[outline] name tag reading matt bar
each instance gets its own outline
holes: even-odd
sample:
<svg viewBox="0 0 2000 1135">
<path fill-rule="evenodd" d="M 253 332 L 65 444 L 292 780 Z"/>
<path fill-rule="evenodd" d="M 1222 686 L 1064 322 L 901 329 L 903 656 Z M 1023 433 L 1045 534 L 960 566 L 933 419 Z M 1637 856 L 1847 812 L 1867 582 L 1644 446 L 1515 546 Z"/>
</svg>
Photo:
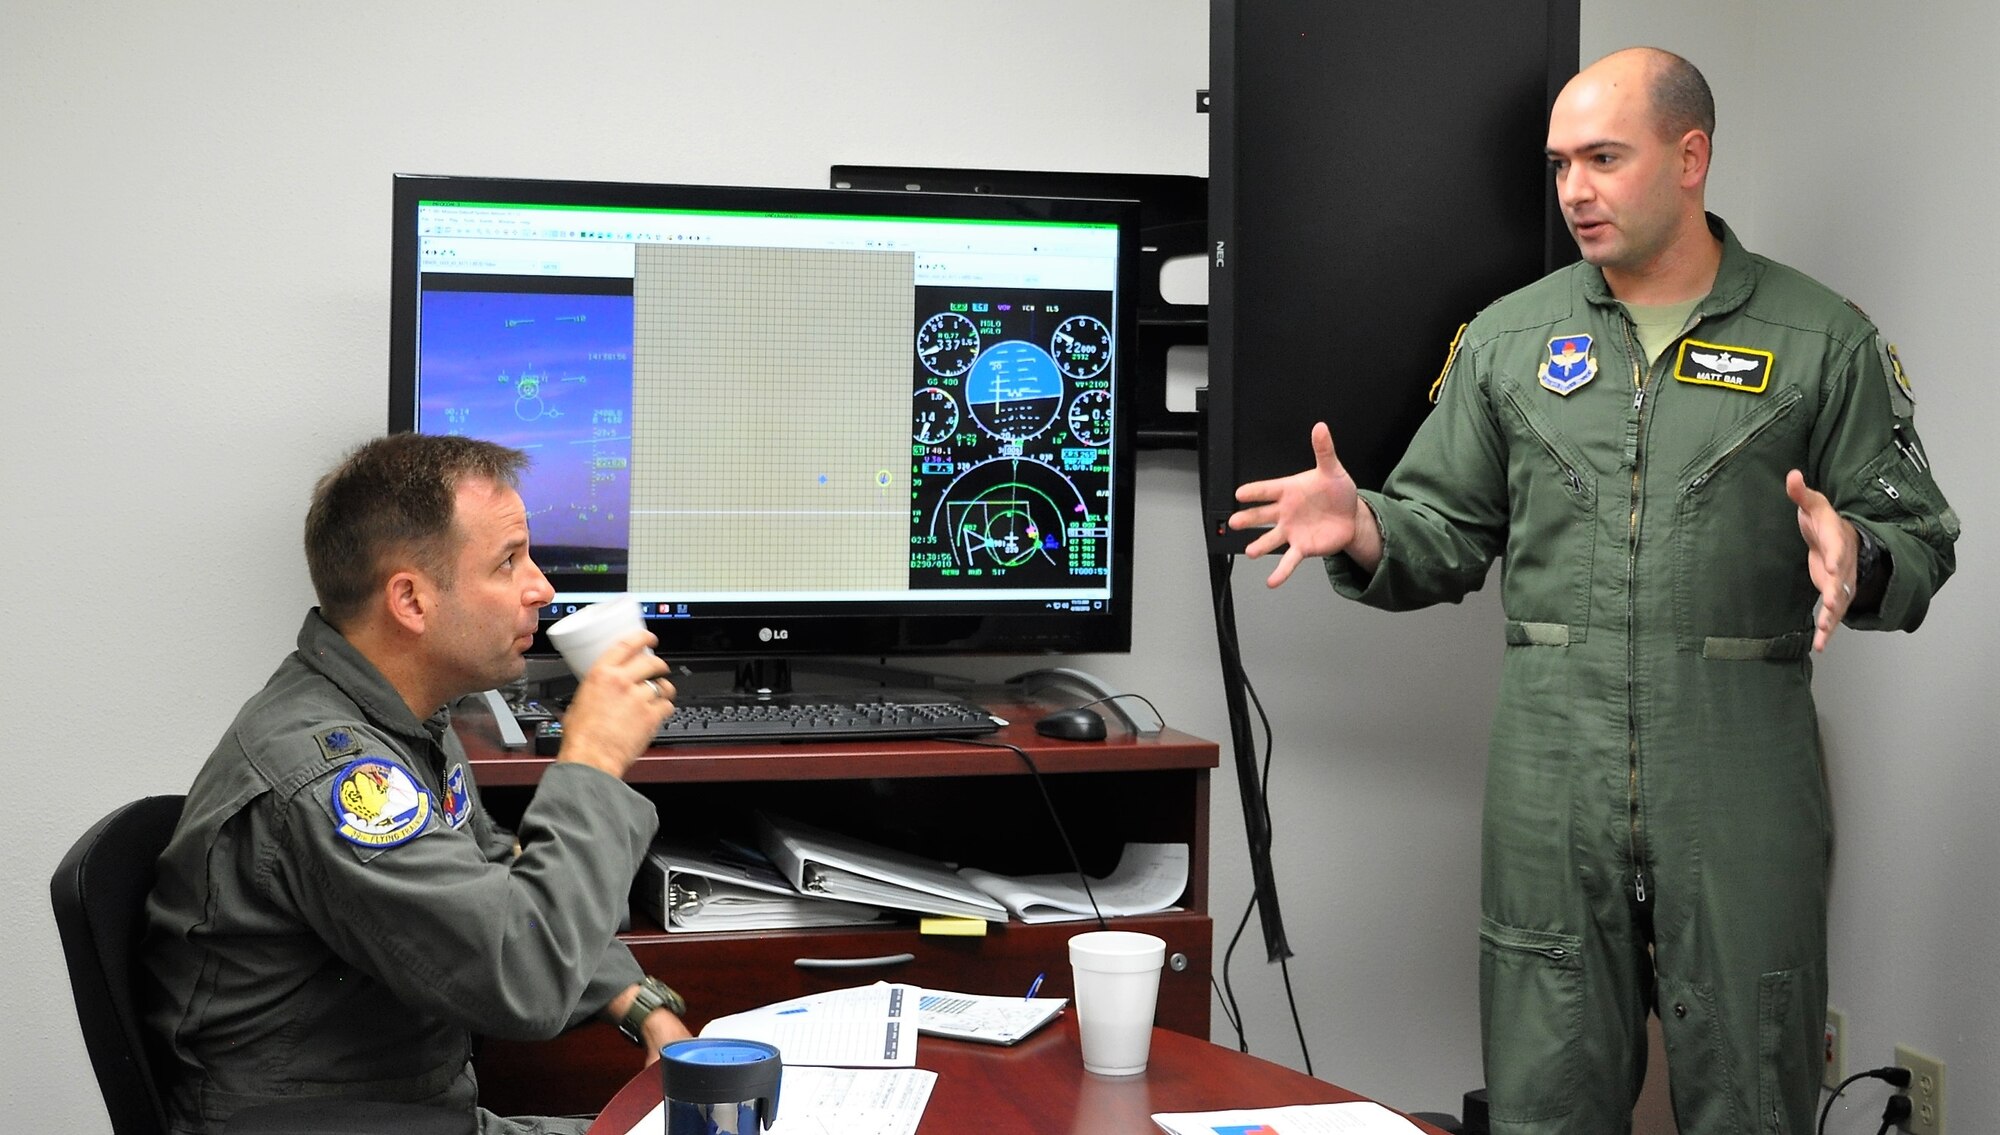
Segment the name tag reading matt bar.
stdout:
<svg viewBox="0 0 2000 1135">
<path fill-rule="evenodd" d="M 1746 347 L 1714 344 L 1687 339 L 1680 344 L 1673 375 L 1677 380 L 1688 383 L 1717 386 L 1749 393 L 1762 393 L 1768 389 L 1775 356 L 1770 352 Z"/>
</svg>

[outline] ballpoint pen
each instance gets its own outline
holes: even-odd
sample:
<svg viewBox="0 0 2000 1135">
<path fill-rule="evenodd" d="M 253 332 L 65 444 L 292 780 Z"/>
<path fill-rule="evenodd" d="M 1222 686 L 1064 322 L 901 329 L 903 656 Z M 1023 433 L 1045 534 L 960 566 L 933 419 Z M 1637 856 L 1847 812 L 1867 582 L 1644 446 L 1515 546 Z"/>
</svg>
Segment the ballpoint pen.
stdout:
<svg viewBox="0 0 2000 1135">
<path fill-rule="evenodd" d="M 1023 1000 L 1032 1000 L 1035 996 L 1044 981 L 1045 973 L 1038 973 L 1032 982 Z"/>
</svg>

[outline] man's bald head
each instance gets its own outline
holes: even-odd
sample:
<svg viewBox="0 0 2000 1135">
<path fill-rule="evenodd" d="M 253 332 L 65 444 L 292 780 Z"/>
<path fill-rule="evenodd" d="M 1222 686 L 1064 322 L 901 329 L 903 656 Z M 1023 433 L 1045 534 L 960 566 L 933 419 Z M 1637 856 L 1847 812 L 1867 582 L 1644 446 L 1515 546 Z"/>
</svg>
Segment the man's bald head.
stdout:
<svg viewBox="0 0 2000 1135">
<path fill-rule="evenodd" d="M 1693 129 L 1712 137 L 1717 123 L 1712 92 L 1701 72 L 1685 58 L 1671 52 L 1651 47 L 1635 47 L 1612 53 L 1592 64 L 1577 76 L 1578 80 L 1638 83 L 1646 92 L 1649 117 L 1662 138 L 1674 142 Z"/>
</svg>

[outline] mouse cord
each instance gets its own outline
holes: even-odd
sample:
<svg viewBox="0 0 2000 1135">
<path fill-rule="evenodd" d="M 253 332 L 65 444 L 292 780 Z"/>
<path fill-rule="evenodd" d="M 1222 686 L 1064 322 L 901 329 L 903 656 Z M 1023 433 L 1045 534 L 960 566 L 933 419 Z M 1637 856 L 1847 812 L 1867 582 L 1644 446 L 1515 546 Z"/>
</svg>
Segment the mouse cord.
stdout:
<svg viewBox="0 0 2000 1135">
<path fill-rule="evenodd" d="M 1153 703 L 1142 694 L 1128 692 L 1099 697 L 1082 703 L 1073 708 L 1086 709 L 1093 706 L 1126 698 L 1136 698 L 1145 704 L 1163 729 L 1165 725 L 1164 717 Z"/>
<path fill-rule="evenodd" d="M 1106 929 L 1106 919 L 1099 908 L 1092 889 L 1066 828 L 1058 813 L 1042 776 L 1031 756 L 1023 749 L 1010 743 L 972 738 L 939 738 L 937 739 L 970 746 L 1011 750 L 1025 763 L 1038 789 L 1082 885 L 1100 929 Z"/>
</svg>

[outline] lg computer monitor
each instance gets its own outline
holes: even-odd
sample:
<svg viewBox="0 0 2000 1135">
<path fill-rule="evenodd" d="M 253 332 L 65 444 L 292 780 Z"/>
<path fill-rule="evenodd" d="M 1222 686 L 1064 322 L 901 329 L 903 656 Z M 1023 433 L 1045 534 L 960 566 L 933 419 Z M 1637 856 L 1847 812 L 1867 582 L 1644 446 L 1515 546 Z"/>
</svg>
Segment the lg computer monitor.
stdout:
<svg viewBox="0 0 2000 1135">
<path fill-rule="evenodd" d="M 394 193 L 389 429 L 484 437 L 532 456 L 522 482 L 536 558 L 557 591 L 542 624 L 611 593 L 636 596 L 669 659 L 745 662 L 798 657 L 1115 652 L 1130 649 L 1134 467 L 1122 346 L 1133 337 L 1137 211 L 1131 202 L 792 189 L 397 176 Z"/>
</svg>

